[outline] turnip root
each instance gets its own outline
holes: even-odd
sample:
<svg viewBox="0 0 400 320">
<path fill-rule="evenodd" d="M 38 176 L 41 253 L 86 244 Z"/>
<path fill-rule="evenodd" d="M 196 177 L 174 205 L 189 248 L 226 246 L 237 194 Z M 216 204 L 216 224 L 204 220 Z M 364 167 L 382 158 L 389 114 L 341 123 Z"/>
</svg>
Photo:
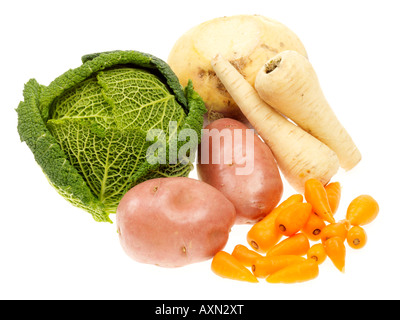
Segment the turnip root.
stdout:
<svg viewBox="0 0 400 320">
<path fill-rule="evenodd" d="M 337 155 L 341 166 L 346 170 L 352 169 L 361 159 L 361 155 L 349 134 L 340 123 L 327 101 L 321 89 L 316 73 L 308 59 L 294 51 L 285 51 L 278 54 L 270 60 L 259 70 L 255 83 L 255 87 L 260 97 L 268 104 L 289 118 L 305 130 L 331 148 Z"/>
<path fill-rule="evenodd" d="M 233 64 L 251 85 L 254 85 L 257 72 L 267 60 L 284 50 L 295 50 L 307 57 L 306 50 L 297 36 L 286 26 L 274 20 L 258 15 L 236 15 L 227 17 L 221 17 L 204 22 L 188 31 L 179 38 L 170 52 L 167 62 L 178 77 L 182 85 L 186 85 L 190 78 L 193 82 L 194 88 L 204 100 L 209 111 L 208 116 L 210 120 L 223 116 L 243 120 L 243 116 L 232 98 L 215 75 L 210 62 L 217 53 L 221 54 Z"/>
<path fill-rule="evenodd" d="M 217 75 L 248 120 L 270 148 L 273 153 L 282 172 L 286 179 L 294 188 L 300 192 L 304 190 L 305 181 L 311 178 L 319 179 L 325 185 L 337 171 L 339 166 L 338 158 L 334 152 L 324 144 L 300 128 L 283 117 L 260 98 L 256 91 L 230 63 L 219 54 L 212 60 L 212 65 Z"/>
</svg>

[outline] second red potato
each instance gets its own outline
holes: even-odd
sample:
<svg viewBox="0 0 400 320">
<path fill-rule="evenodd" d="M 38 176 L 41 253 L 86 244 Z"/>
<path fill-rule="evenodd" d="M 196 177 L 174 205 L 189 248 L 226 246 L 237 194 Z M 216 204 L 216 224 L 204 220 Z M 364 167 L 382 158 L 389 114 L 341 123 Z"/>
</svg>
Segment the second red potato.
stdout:
<svg viewBox="0 0 400 320">
<path fill-rule="evenodd" d="M 254 223 L 262 219 L 275 208 L 281 199 L 283 191 L 283 183 L 274 157 L 268 146 L 251 130 L 241 122 L 226 117 L 213 122 L 206 127 L 202 137 L 202 142 L 199 148 L 197 170 L 199 179 L 213 186 L 219 190 L 232 202 L 236 209 L 236 224 Z M 246 135 L 252 134 L 255 142 L 251 144 L 251 138 L 246 145 Z M 225 161 L 224 155 L 231 155 L 232 161 Z M 245 161 L 239 165 L 236 160 L 240 158 Z M 236 155 L 243 154 L 242 158 Z M 238 175 L 240 169 L 242 174 Z"/>
</svg>

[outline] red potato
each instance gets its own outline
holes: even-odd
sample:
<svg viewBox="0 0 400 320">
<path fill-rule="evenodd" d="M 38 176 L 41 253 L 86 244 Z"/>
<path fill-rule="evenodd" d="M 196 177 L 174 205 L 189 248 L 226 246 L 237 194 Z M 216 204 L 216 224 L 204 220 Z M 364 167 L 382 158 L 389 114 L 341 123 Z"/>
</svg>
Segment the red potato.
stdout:
<svg viewBox="0 0 400 320">
<path fill-rule="evenodd" d="M 276 163 L 272 153 L 267 145 L 251 130 L 242 123 L 232 119 L 224 118 L 215 121 L 208 125 L 203 132 L 202 141 L 199 147 L 197 170 L 199 179 L 213 186 L 219 190 L 232 202 L 236 209 L 236 224 L 254 223 L 265 217 L 279 202 L 282 196 L 283 190 L 282 180 Z M 243 164 L 237 161 L 241 157 L 237 155 L 243 155 Z"/>
<path fill-rule="evenodd" d="M 203 182 L 189 178 L 179 177 L 171 177 L 148 180 L 134 187 L 124 195 L 117 208 L 116 221 L 121 245 L 127 254 L 135 260 L 144 263 L 153 264 L 165 267 L 177 267 L 212 258 L 217 252 L 223 249 L 227 242 L 230 230 L 235 220 L 235 209 L 233 205 L 223 194 L 213 187 Z"/>
</svg>

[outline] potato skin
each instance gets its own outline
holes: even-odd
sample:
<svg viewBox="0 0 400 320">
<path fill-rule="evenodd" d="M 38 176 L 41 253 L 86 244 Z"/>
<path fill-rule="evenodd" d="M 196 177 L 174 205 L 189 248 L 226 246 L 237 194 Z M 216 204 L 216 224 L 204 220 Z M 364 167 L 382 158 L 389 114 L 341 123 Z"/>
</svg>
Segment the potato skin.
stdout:
<svg viewBox="0 0 400 320">
<path fill-rule="evenodd" d="M 269 148 L 258 136 L 254 134 L 254 148 L 249 148 L 249 155 L 246 151 L 246 147 L 243 144 L 246 140 L 245 134 L 247 127 L 242 123 L 233 119 L 224 118 L 215 121 L 208 125 L 205 129 L 217 129 L 220 133 L 222 129 L 235 130 L 240 130 L 242 135 L 242 141 L 234 139 L 232 144 L 224 145 L 224 139 L 221 139 L 219 153 L 224 154 L 224 148 L 229 148 L 229 152 L 238 152 L 242 151 L 245 156 L 254 157 L 254 170 L 248 175 L 238 175 L 236 169 L 242 165 L 235 164 L 234 160 L 232 164 L 225 164 L 222 159 L 219 164 L 212 164 L 212 152 L 218 152 L 215 145 L 213 150 L 213 141 L 209 134 L 205 130 L 202 138 L 202 142 L 199 147 L 197 170 L 199 179 L 213 186 L 222 192 L 234 205 L 236 209 L 236 224 L 254 223 L 260 220 L 268 214 L 279 202 L 282 196 L 283 190 L 283 185 L 279 170 L 272 153 Z M 202 155 L 204 151 L 208 152 L 205 163 L 202 160 Z M 203 150 L 207 139 L 208 139 L 208 150 Z"/>
<path fill-rule="evenodd" d="M 137 185 L 127 192 L 118 206 L 116 220 L 120 242 L 124 250 L 130 257 L 139 262 L 158 265 L 164 267 L 178 267 L 208 259 L 212 257 L 226 245 L 230 230 L 235 220 L 235 209 L 233 205 L 223 194 L 213 187 L 201 181 L 183 177 L 170 177 L 149 180 Z"/>
<path fill-rule="evenodd" d="M 209 112 L 208 117 L 211 121 L 222 117 L 222 116 L 236 119 L 243 121 L 244 117 L 239 108 L 215 74 L 211 65 L 211 61 L 217 53 L 222 55 L 234 65 L 250 84 L 254 86 L 255 78 L 262 65 L 278 53 L 287 50 L 294 50 L 307 57 L 307 53 L 302 43 L 295 33 L 286 26 L 279 22 L 260 15 L 235 15 L 231 16 L 220 17 L 206 21 L 192 28 L 183 34 L 176 42 L 170 52 L 167 62 L 178 77 L 181 84 L 185 86 L 190 78 L 193 82 L 194 88 L 203 99 Z"/>
</svg>

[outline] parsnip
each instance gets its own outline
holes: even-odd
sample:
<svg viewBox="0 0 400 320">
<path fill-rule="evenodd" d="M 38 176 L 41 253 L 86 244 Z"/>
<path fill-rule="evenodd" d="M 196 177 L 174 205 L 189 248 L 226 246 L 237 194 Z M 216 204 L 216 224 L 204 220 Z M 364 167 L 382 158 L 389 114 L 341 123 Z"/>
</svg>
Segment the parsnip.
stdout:
<svg viewBox="0 0 400 320">
<path fill-rule="evenodd" d="M 339 160 L 340 166 L 347 170 L 352 169 L 361 159 L 361 155 L 359 151 L 348 133 L 341 124 L 328 103 L 321 89 L 316 73 L 308 59 L 294 51 L 289 50 L 280 53 L 266 63 L 260 70 L 257 75 L 255 83 L 255 87 L 260 97 L 267 103 L 281 113 L 289 118 L 305 130 L 331 148 L 337 155 Z"/>
<path fill-rule="evenodd" d="M 212 61 L 213 68 L 217 75 L 248 120 L 263 139 L 268 145 L 273 153 L 282 172 L 286 179 L 294 188 L 300 192 L 304 190 L 305 181 L 311 178 L 319 179 L 323 184 L 327 183 L 337 171 L 339 166 L 338 159 L 335 153 L 320 141 L 286 119 L 273 109 L 260 98 L 255 90 L 231 64 L 225 59 L 221 55 L 217 55 Z"/>
</svg>

